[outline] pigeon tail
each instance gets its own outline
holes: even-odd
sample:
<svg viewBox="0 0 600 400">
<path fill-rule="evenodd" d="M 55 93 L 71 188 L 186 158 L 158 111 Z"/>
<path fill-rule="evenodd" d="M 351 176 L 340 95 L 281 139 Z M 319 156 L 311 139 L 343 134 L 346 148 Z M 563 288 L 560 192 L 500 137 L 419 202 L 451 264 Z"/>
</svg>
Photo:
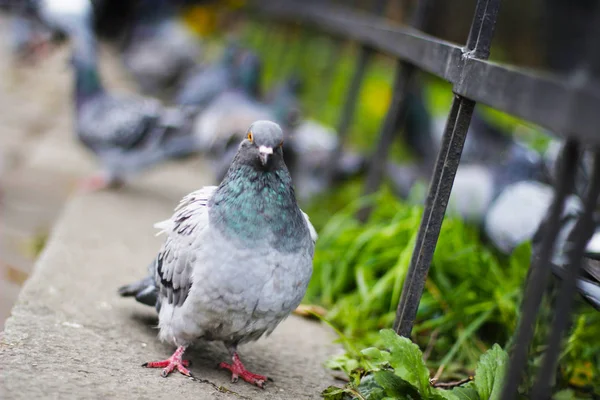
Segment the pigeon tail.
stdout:
<svg viewBox="0 0 600 400">
<path fill-rule="evenodd" d="M 143 304 L 150 306 L 154 306 L 157 304 L 158 292 L 154 280 L 153 276 L 149 276 L 141 280 L 131 284 L 123 286 L 118 289 L 118 293 L 123 297 L 135 297 L 137 301 Z"/>
</svg>

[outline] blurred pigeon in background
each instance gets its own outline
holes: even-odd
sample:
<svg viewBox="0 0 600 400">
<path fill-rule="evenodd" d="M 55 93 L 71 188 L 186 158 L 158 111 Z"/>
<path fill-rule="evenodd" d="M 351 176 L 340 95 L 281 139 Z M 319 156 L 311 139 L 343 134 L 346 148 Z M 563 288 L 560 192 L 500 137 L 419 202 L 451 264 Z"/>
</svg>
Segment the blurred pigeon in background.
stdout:
<svg viewBox="0 0 600 400">
<path fill-rule="evenodd" d="M 315 195 L 323 192 L 330 187 L 327 177 L 327 172 L 331 165 L 332 156 L 338 144 L 338 136 L 335 130 L 316 121 L 307 119 L 300 122 L 298 126 L 291 131 L 289 143 L 289 153 L 291 153 L 292 163 L 290 170 L 301 200 L 307 200 Z M 363 174 L 366 168 L 366 157 L 360 154 L 349 151 L 344 151 L 333 174 L 333 182 L 339 182 Z"/>
<path fill-rule="evenodd" d="M 179 157 L 192 153 L 197 150 L 195 138 L 190 134 L 192 117 L 186 111 L 175 108 L 165 108 L 155 99 L 115 94 L 106 91 L 102 84 L 96 58 L 95 39 L 90 29 L 84 29 L 71 36 L 74 48 L 72 58 L 75 80 L 76 130 L 78 139 L 97 155 L 103 167 L 102 173 L 92 177 L 83 183 L 83 189 L 95 190 L 122 183 L 132 175 L 165 159 Z"/>
<path fill-rule="evenodd" d="M 234 383 L 239 378 L 263 388 L 267 377 L 249 372 L 240 361 L 237 351 L 238 345 L 257 340 L 265 334 L 270 334 L 299 304 L 305 293 L 312 271 L 312 259 L 317 235 L 308 218 L 297 206 L 291 179 L 283 159 L 283 132 L 277 124 L 269 121 L 257 121 L 251 125 L 225 178 L 218 187 L 205 187 L 188 195 L 181 201 L 172 218 L 156 225 L 168 236 L 154 264 L 154 283 L 150 284 L 148 280 L 120 289 L 121 295 L 133 295 L 158 290 L 158 299 L 160 339 L 178 346 L 175 352 L 168 360 L 145 363 L 146 368 L 163 368 L 162 376 L 166 376 L 175 369 L 190 377 L 189 362 L 182 359 L 183 352 L 198 338 L 223 341 L 230 352 L 232 363 L 221 363 L 220 367 L 230 370 Z"/>
<path fill-rule="evenodd" d="M 596 226 L 595 231 L 587 243 L 581 263 L 581 270 L 576 282 L 577 289 L 581 296 L 591 305 L 595 308 L 600 311 L 600 260 L 600 225 L 596 222 Z M 552 270 L 556 277 L 564 280 L 566 272 L 565 270 L 569 264 L 568 255 L 571 244 L 574 239 L 576 234 L 574 229 L 578 218 L 582 210 L 581 208 L 575 209 L 567 203 L 565 210 L 561 219 L 561 227 L 555 245 L 554 252 L 550 261 Z M 542 238 L 547 222 L 544 218 L 533 239 L 532 258 L 539 257 Z M 578 207 L 583 207 L 580 203 Z"/>
<path fill-rule="evenodd" d="M 226 47 L 220 60 L 212 64 L 198 66 L 192 70 L 183 78 L 175 98 L 175 102 L 180 105 L 193 106 L 203 108 L 207 106 L 220 94 L 231 89 L 240 89 L 251 97 L 258 98 L 260 89 L 260 77 L 262 70 L 262 65 L 259 57 L 248 50 L 244 50 L 234 43 Z"/>
<path fill-rule="evenodd" d="M 247 128 L 253 121 L 265 119 L 275 121 L 282 126 L 286 140 L 285 144 L 286 162 L 290 161 L 290 153 L 287 139 L 300 113 L 297 101 L 291 100 L 288 90 L 276 90 L 268 97 L 269 103 L 262 102 L 243 89 L 229 89 L 217 96 L 206 108 L 199 112 L 194 123 L 194 134 L 198 141 L 199 145 L 212 161 L 217 180 L 222 179 L 226 173 L 231 162 L 237 151 L 237 144 L 243 138 Z"/>
<path fill-rule="evenodd" d="M 202 52 L 200 42 L 177 16 L 179 9 L 172 1 L 162 0 L 138 2 L 135 12 L 135 17 L 123 53 L 124 64 L 131 73 L 142 90 L 149 94 L 156 94 L 172 87 L 186 74 L 196 66 Z"/>
</svg>

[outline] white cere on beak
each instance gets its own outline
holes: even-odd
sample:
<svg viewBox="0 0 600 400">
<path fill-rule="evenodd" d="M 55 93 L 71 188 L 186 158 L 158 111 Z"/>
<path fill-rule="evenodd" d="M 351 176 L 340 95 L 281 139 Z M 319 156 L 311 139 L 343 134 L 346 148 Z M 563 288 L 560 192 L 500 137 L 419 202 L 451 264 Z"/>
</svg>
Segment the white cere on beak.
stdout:
<svg viewBox="0 0 600 400">
<path fill-rule="evenodd" d="M 262 145 L 260 146 L 259 147 L 259 153 L 260 159 L 263 165 L 266 165 L 268 161 L 269 157 L 269 156 L 273 154 L 273 148 Z"/>
<path fill-rule="evenodd" d="M 259 152 L 262 154 L 268 155 L 273 154 L 273 148 L 262 145 L 259 148 Z"/>
</svg>

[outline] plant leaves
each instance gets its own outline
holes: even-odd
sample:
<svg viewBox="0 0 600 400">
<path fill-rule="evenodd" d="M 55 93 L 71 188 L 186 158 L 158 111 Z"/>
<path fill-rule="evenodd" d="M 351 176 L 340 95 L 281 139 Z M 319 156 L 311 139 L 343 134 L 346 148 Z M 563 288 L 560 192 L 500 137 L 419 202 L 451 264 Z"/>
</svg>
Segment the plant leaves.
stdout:
<svg viewBox="0 0 600 400">
<path fill-rule="evenodd" d="M 343 400 L 347 397 L 346 393 L 346 389 L 342 388 L 339 388 L 335 386 L 329 386 L 329 387 L 322 391 L 321 396 L 326 400 Z"/>
<path fill-rule="evenodd" d="M 389 370 L 382 370 L 373 374 L 376 381 L 384 390 L 386 395 L 398 399 L 403 399 L 420 400 L 422 397 L 414 386 Z"/>
<path fill-rule="evenodd" d="M 474 381 L 477 391 L 481 400 L 496 400 L 500 398 L 504 379 L 505 371 L 508 360 L 508 355 L 499 345 L 495 344 L 488 351 L 481 356 L 478 365 L 476 369 Z"/>
<path fill-rule="evenodd" d="M 471 386 L 465 386 L 461 387 L 457 387 L 448 392 L 452 394 L 452 399 L 461 400 L 480 400 L 480 396 L 475 388 Z"/>
<path fill-rule="evenodd" d="M 362 379 L 360 384 L 357 389 L 360 394 L 367 400 L 383 400 L 385 397 L 385 392 L 383 388 L 379 384 L 376 380 L 373 374 L 371 374 L 366 376 Z"/>
<path fill-rule="evenodd" d="M 573 390 L 567 389 L 565 390 L 560 391 L 553 395 L 552 399 L 555 400 L 576 400 L 576 398 L 575 394 Z"/>
<path fill-rule="evenodd" d="M 391 351 L 390 364 L 395 370 L 395 374 L 408 382 L 417 388 L 420 394 L 427 399 L 431 391 L 429 380 L 429 372 L 423 360 L 422 353 L 417 345 L 413 343 L 408 339 L 397 335 L 393 330 L 390 329 L 380 330 L 380 336 L 384 345 Z"/>
<path fill-rule="evenodd" d="M 383 366 L 389 364 L 390 356 L 390 352 L 384 351 L 374 347 L 370 347 L 360 351 L 367 359 L 365 368 L 366 367 L 368 371 L 379 369 Z"/>
</svg>

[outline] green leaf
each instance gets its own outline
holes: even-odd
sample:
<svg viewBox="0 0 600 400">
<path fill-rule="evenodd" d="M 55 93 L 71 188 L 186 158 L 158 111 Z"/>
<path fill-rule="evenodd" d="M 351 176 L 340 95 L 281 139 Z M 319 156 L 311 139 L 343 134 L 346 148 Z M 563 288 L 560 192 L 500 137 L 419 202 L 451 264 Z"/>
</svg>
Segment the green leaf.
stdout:
<svg viewBox="0 0 600 400">
<path fill-rule="evenodd" d="M 453 399 L 460 400 L 480 400 L 479 394 L 475 388 L 468 386 L 462 387 L 457 387 L 448 392 L 454 396 Z"/>
<path fill-rule="evenodd" d="M 445 390 L 439 390 L 439 389 L 432 392 L 431 395 L 430 399 L 433 400 L 458 400 L 458 398 L 451 391 Z"/>
<path fill-rule="evenodd" d="M 365 367 L 369 370 L 367 371 L 379 369 L 383 366 L 389 364 L 390 357 L 390 353 L 386 351 L 383 351 L 379 349 L 374 347 L 370 347 L 363 350 L 361 352 L 367 359 Z"/>
<path fill-rule="evenodd" d="M 422 353 L 417 345 L 413 343 L 408 339 L 397 335 L 393 330 L 387 329 L 379 331 L 384 345 L 391 351 L 390 364 L 395 370 L 395 374 L 408 382 L 417 388 L 419 392 L 424 398 L 428 399 L 431 391 L 429 380 L 429 371 L 423 361 Z"/>
<path fill-rule="evenodd" d="M 387 370 L 382 370 L 373 374 L 376 381 L 384 390 L 386 395 L 399 399 L 408 399 L 417 400 L 422 398 L 417 389 L 411 384 L 392 372 Z"/>
<path fill-rule="evenodd" d="M 563 390 L 558 392 L 552 396 L 553 400 L 576 400 L 576 398 L 575 394 L 573 390 L 567 389 L 568 390 Z"/>
<path fill-rule="evenodd" d="M 324 399 L 329 400 L 344 400 L 346 397 L 346 391 L 344 388 L 340 388 L 333 386 L 329 386 L 329 387 L 322 391 L 321 395 Z"/>
<path fill-rule="evenodd" d="M 360 394 L 367 400 L 383 400 L 385 396 L 385 390 L 381 386 L 376 380 L 373 374 L 363 377 L 357 389 Z"/>
<path fill-rule="evenodd" d="M 508 355 L 499 345 L 494 344 L 492 348 L 482 355 L 476 369 L 474 381 L 477 391 L 481 400 L 495 400 L 500 398 L 504 379 L 505 371 L 508 360 Z"/>
</svg>

